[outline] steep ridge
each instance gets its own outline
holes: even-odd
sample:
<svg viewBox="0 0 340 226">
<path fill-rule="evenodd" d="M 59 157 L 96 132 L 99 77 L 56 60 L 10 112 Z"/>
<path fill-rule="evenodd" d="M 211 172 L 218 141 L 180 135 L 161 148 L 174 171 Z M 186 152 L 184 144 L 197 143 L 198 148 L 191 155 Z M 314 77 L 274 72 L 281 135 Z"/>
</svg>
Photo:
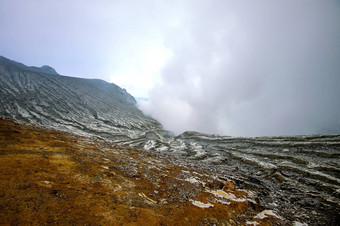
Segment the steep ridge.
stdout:
<svg viewBox="0 0 340 226">
<path fill-rule="evenodd" d="M 117 86 L 98 79 L 88 79 L 76 78 L 46 73 L 33 67 L 29 67 L 2 57 L 0 61 L 0 114 L 9 117 L 33 123 L 80 134 L 89 135 L 95 135 L 104 138 L 123 140 L 134 138 L 144 131 L 161 129 L 161 125 L 153 119 L 144 115 L 135 105 L 136 103 L 135 99 L 123 89 Z"/>
<path fill-rule="evenodd" d="M 189 165 L 198 170 L 205 170 L 220 175 L 224 175 L 223 180 L 230 180 L 240 189 L 251 189 L 256 197 L 257 202 L 265 209 L 273 210 L 289 222 L 299 221 L 317 225 L 336 225 L 340 218 L 340 135 L 321 135 L 281 137 L 261 137 L 255 138 L 233 137 L 203 134 L 196 132 L 186 132 L 175 138 L 170 132 L 163 130 L 160 124 L 137 109 L 135 99 L 124 90 L 115 85 L 100 80 L 75 78 L 42 72 L 4 58 L 0 58 L 0 115 L 82 135 L 95 137 L 112 141 L 122 146 L 170 155 L 176 159 L 178 165 Z"/>
</svg>

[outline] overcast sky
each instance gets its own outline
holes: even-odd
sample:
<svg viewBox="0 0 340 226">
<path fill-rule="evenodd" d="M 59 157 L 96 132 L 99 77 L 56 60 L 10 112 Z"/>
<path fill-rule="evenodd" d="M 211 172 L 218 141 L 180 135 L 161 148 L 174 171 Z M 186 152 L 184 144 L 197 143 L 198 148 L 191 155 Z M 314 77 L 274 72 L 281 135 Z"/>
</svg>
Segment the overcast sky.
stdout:
<svg viewBox="0 0 340 226">
<path fill-rule="evenodd" d="M 139 107 L 146 113 L 160 121 L 166 129 L 171 130 L 178 134 L 187 130 L 238 136 L 287 135 L 322 133 L 340 133 L 340 1 L 334 0 L 269 0 L 265 1 L 253 0 L 244 1 L 214 0 L 159 1 L 143 0 L 102 1 L 66 0 L 0 0 L 0 55 L 4 56 L 31 66 L 49 65 L 55 68 L 60 74 L 88 78 L 100 78 L 126 88 L 133 96 L 148 98 L 148 101 L 139 101 Z"/>
</svg>

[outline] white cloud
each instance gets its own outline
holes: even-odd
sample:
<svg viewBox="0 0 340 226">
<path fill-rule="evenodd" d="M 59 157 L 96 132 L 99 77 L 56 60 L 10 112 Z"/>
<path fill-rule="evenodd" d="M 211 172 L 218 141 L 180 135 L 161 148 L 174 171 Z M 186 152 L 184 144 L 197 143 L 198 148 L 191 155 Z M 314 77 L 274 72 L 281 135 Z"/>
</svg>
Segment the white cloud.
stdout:
<svg viewBox="0 0 340 226">
<path fill-rule="evenodd" d="M 154 86 L 156 84 L 160 82 L 161 71 L 167 61 L 171 58 L 172 54 L 170 50 L 160 44 L 154 43 L 154 45 L 147 46 L 140 46 L 143 44 L 139 44 L 138 48 L 132 50 L 133 54 L 120 54 L 119 63 L 117 67 L 112 69 L 113 73 L 110 77 L 110 81 L 122 87 L 127 89 L 130 93 L 136 97 L 148 97 L 148 93 Z"/>
<path fill-rule="evenodd" d="M 254 2 L 228 1 L 209 1 L 209 5 L 200 1 L 194 6 L 187 4 L 187 16 L 182 23 L 182 32 L 173 34 L 169 32 L 167 39 L 168 47 L 173 50 L 174 56 L 164 69 L 161 84 L 153 89 L 147 103 L 141 104 L 140 108 L 160 121 L 166 128 L 178 134 L 187 130 L 195 130 L 208 133 L 216 133 L 228 135 L 255 136 L 266 135 L 289 135 L 319 133 L 340 133 L 340 106 L 339 102 L 340 90 L 335 84 L 340 84 L 340 66 L 337 62 L 340 58 L 338 41 L 340 37 L 340 4 L 330 1 L 286 1 L 278 2 L 258 1 Z"/>
<path fill-rule="evenodd" d="M 13 0 L 0 2 L 0 51 L 2 55 L 29 65 L 51 65 L 61 74 L 83 77 L 94 77 L 113 82 L 125 88 L 136 97 L 150 97 L 148 102 L 140 102 L 141 108 L 164 124 L 165 128 L 179 133 L 188 130 L 231 135 L 269 135 L 335 132 L 340 133 L 340 106 L 339 102 L 340 66 L 338 62 L 340 58 L 340 5 L 338 1 L 326 0 L 245 1 L 217 0 L 158 1 L 154 0 L 94 1 L 66 0 L 54 1 L 38 0 L 32 1 Z"/>
</svg>

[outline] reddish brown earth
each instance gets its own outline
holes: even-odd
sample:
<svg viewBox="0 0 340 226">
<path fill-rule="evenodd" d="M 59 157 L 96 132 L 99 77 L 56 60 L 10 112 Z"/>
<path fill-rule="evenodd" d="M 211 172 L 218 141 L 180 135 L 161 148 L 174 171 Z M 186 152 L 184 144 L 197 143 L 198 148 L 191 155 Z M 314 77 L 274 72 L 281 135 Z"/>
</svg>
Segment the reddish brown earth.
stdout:
<svg viewBox="0 0 340 226">
<path fill-rule="evenodd" d="M 44 128 L 0 117 L 0 224 L 9 225 L 25 225 L 29 224 L 40 225 L 68 225 L 72 224 L 93 225 L 233 225 L 244 225 L 257 222 L 263 225 L 285 225 L 285 221 L 269 214 L 261 214 L 266 218 L 254 217 L 264 210 L 257 205 L 250 191 L 236 189 L 231 181 L 221 179 L 208 172 L 198 171 L 187 166 L 176 166 L 176 160 L 166 155 L 156 154 L 139 150 L 134 150 L 118 147 L 113 143 Z"/>
</svg>

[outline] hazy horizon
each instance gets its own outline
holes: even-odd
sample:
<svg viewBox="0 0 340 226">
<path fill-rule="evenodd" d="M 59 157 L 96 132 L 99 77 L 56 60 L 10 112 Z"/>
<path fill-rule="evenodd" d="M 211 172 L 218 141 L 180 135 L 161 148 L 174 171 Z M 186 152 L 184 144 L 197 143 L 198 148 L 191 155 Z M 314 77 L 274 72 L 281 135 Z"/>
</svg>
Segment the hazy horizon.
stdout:
<svg viewBox="0 0 340 226">
<path fill-rule="evenodd" d="M 340 2 L 334 0 L 318 1 L 264 1 L 224 1 L 220 0 L 208 1 L 107 1 L 95 2 L 71 1 L 51 1 L 35 0 L 28 3 L 22 0 L 5 0 L 0 2 L 0 55 L 28 66 L 49 65 L 62 75 L 89 78 L 97 78 L 114 83 L 125 89 L 137 99 L 139 108 L 163 124 L 164 128 L 178 134 L 187 131 L 196 131 L 205 133 L 236 136 L 259 136 L 321 134 L 340 134 L 340 43 Z"/>
</svg>

